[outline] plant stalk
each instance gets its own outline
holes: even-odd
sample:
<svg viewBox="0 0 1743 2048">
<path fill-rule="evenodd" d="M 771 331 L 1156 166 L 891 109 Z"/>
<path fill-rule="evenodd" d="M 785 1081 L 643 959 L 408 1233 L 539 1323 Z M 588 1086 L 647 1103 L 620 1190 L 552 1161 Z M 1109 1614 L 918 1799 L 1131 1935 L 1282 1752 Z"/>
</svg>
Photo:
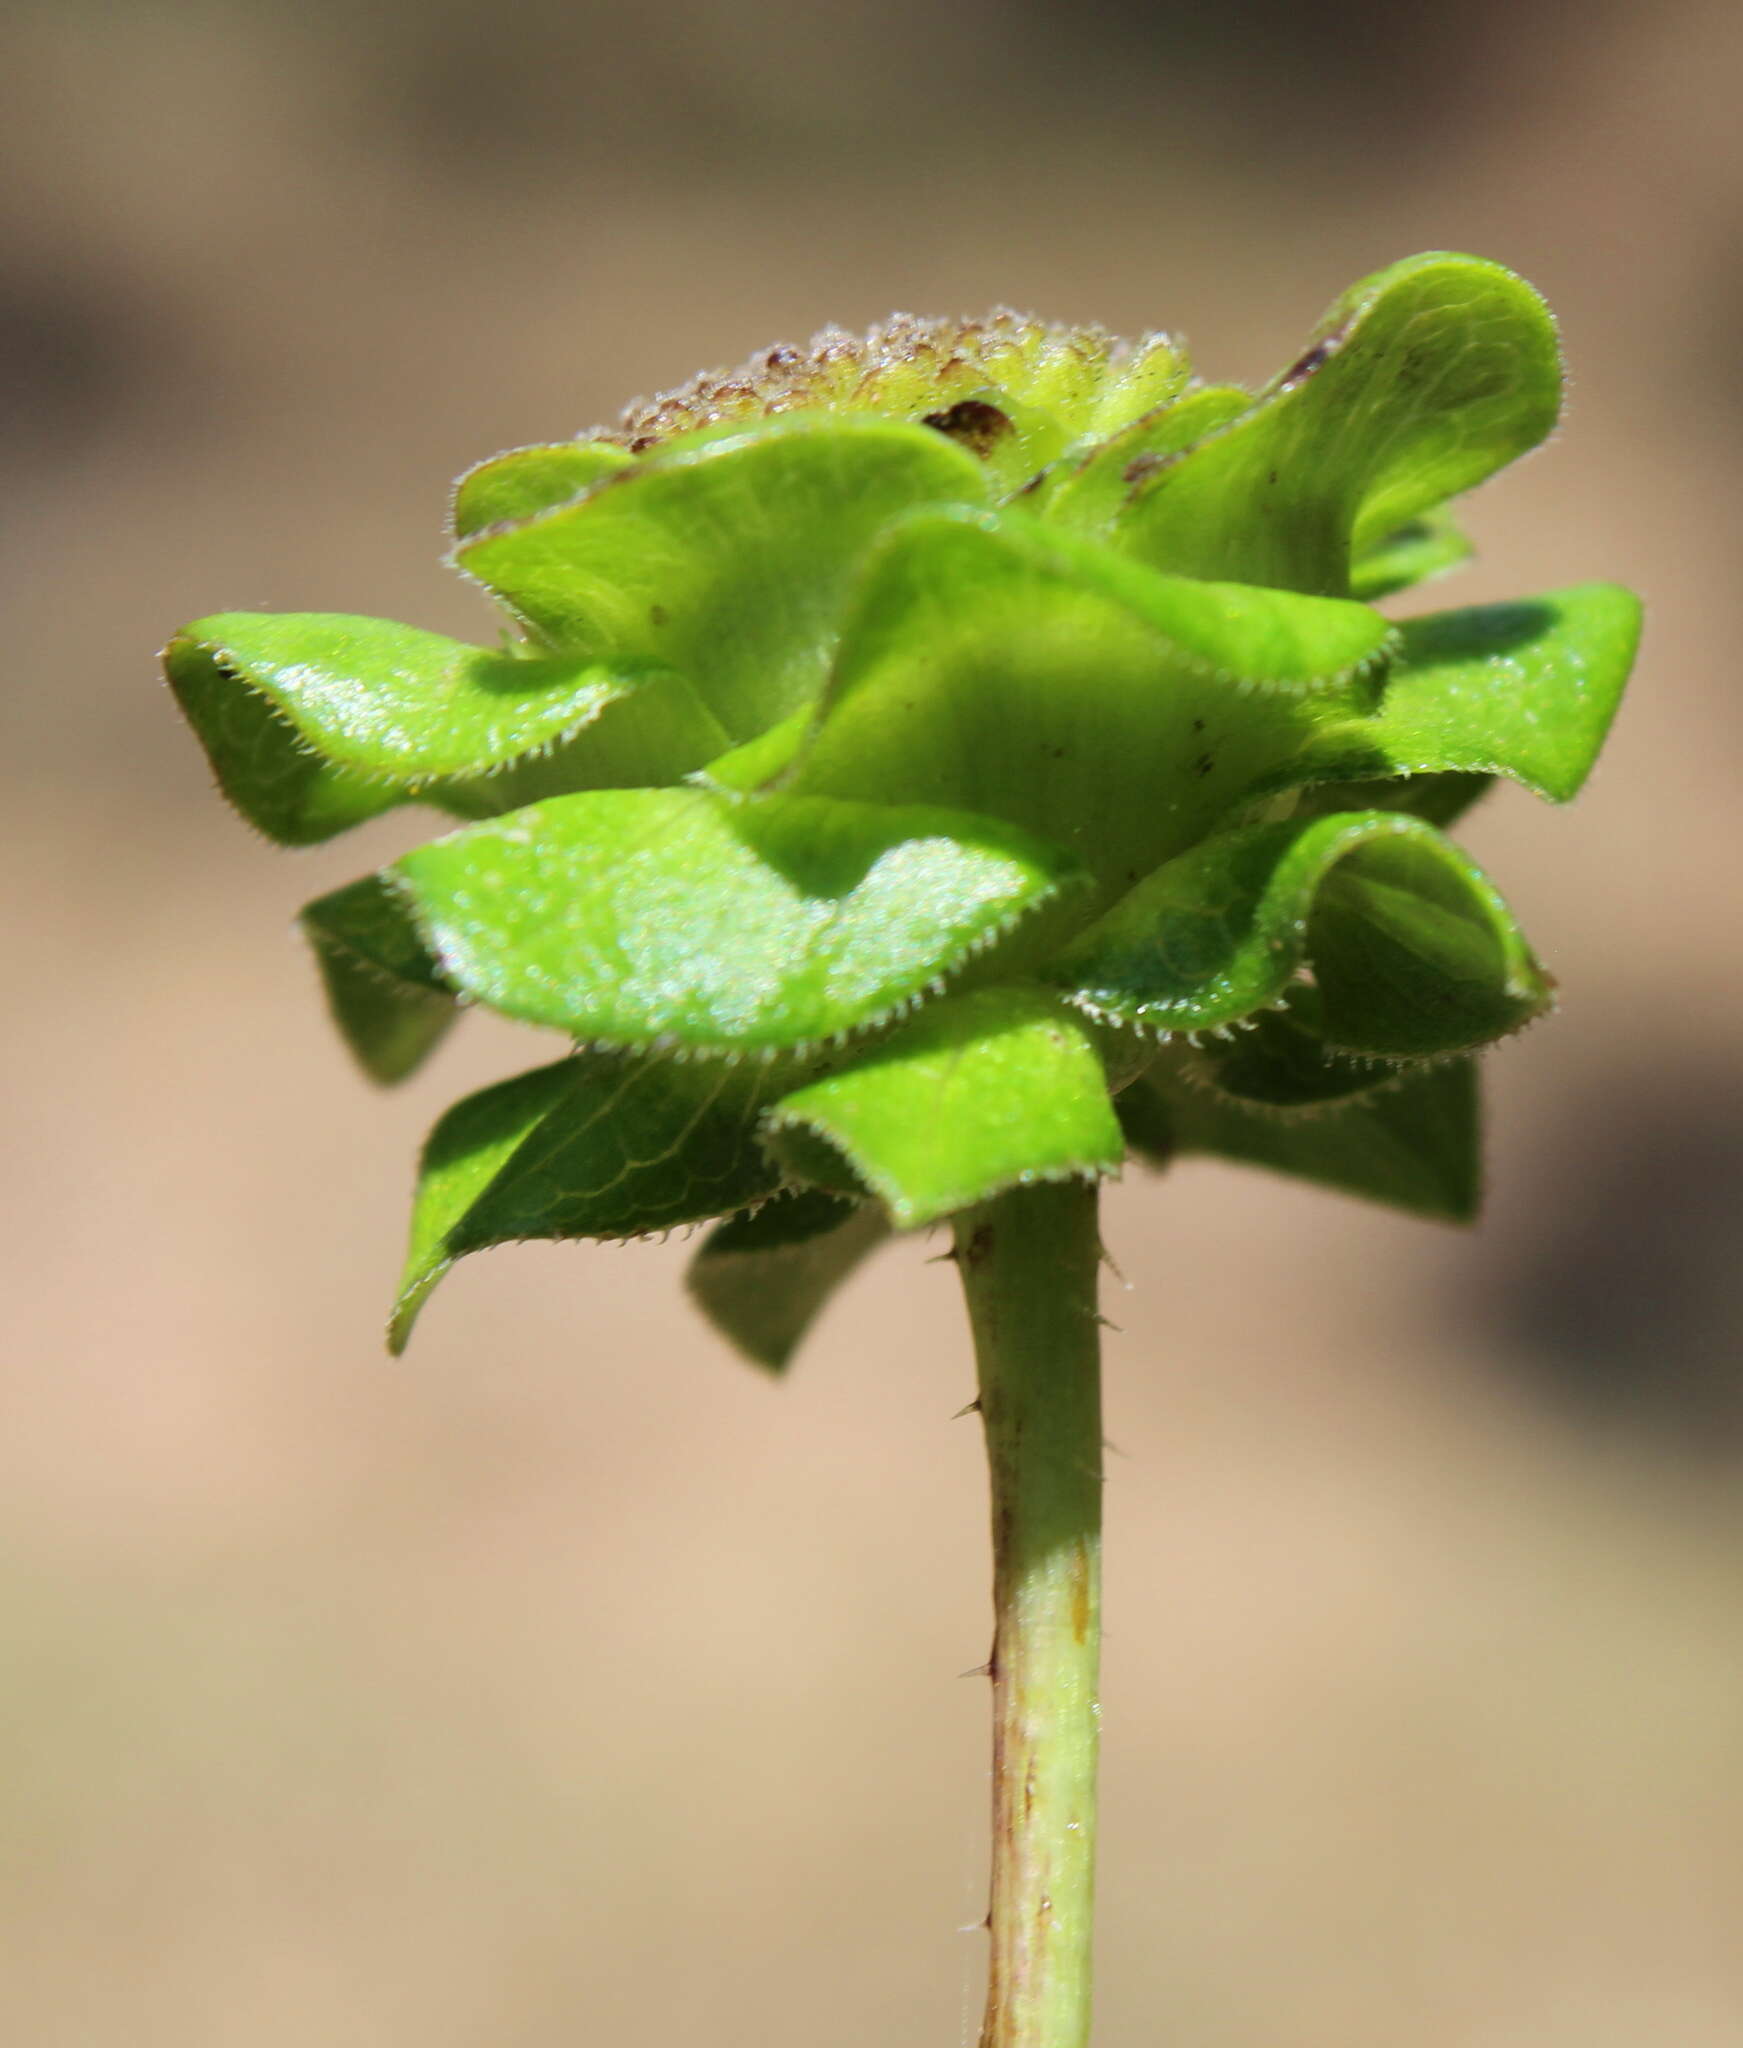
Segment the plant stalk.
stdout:
<svg viewBox="0 0 1743 2048">
<path fill-rule="evenodd" d="M 991 1480 L 995 1622 L 992 1658 L 994 1737 L 989 1991 L 979 2048 L 1086 2048 L 1090 2030 L 1099 1664 L 1102 1448 L 1097 1297 L 1100 1255 L 1096 1187 L 1076 1181 L 1017 1189 L 962 1216 L 956 1227 L 956 1255 L 973 1332 Z"/>
</svg>

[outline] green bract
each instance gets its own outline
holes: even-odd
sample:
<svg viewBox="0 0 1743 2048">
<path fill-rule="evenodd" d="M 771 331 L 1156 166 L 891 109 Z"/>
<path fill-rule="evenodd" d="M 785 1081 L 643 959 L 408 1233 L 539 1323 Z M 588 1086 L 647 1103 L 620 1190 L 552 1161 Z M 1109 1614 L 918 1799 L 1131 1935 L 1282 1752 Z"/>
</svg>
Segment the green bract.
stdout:
<svg viewBox="0 0 1743 2048">
<path fill-rule="evenodd" d="M 507 642 L 483 649 L 369 618 L 222 614 L 176 636 L 165 665 L 227 796 L 266 834 L 306 844 L 409 801 L 468 822 L 304 913 L 338 1025 L 376 1079 L 410 1073 L 469 1002 L 568 1034 L 573 1053 L 457 1104 L 428 1143 L 394 1343 L 454 1259 L 505 1239 L 630 1236 L 723 1217 L 695 1261 L 694 1296 L 741 1350 L 779 1367 L 829 1293 L 886 1231 L 932 1223 L 1012 1187 L 1200 1151 L 1260 1164 L 1431 1215 L 1468 1217 L 1478 1194 L 1475 1052 L 1543 1011 L 1551 986 L 1491 881 L 1440 832 L 1499 774 L 1559 803 L 1577 793 L 1605 737 L 1639 637 L 1637 600 L 1611 585 L 1390 623 L 1372 603 L 1455 566 L 1469 551 L 1444 505 L 1544 438 L 1560 406 L 1555 330 L 1538 296 L 1497 265 L 1441 254 L 1398 264 L 1349 291 L 1285 372 L 1258 393 L 1195 383 L 1177 346 L 1023 322 L 897 323 L 861 342 L 833 333 L 632 412 L 620 431 L 496 456 L 461 481 L 453 507 L 454 560 L 507 614 Z"/>
</svg>

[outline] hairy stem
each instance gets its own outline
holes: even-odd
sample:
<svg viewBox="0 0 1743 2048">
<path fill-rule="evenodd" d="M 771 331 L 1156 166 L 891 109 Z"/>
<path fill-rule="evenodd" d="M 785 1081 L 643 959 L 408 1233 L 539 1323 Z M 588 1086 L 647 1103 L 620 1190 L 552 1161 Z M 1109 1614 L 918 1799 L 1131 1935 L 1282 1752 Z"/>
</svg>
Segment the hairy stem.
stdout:
<svg viewBox="0 0 1743 2048">
<path fill-rule="evenodd" d="M 1097 1286 L 1100 1253 L 1095 1186 L 1073 1182 L 1015 1190 L 961 1217 L 956 1230 L 957 1257 L 974 1335 L 980 1406 L 989 1454 L 994 1550 L 994 1785 L 990 1980 L 980 2048 L 1086 2048 L 1090 2025 L 1100 1622 L 1101 1436 Z"/>
</svg>

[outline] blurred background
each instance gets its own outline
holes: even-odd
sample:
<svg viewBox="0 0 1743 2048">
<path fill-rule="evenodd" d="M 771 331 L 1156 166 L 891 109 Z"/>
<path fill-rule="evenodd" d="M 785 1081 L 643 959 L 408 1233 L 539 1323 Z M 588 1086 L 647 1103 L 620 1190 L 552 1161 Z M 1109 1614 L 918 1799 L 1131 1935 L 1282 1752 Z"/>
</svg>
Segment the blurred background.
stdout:
<svg viewBox="0 0 1743 2048">
<path fill-rule="evenodd" d="M 413 815 L 302 856 L 270 851 L 225 812 L 154 674 L 153 651 L 181 620 L 229 607 L 375 611 L 482 638 L 482 603 L 440 566 L 446 486 L 473 458 L 612 418 L 624 401 L 821 325 L 1012 303 L 1058 319 L 1183 329 L 1208 375 L 1264 377 L 1351 279 L 1418 248 L 1472 248 L 1524 271 L 1561 313 L 1573 380 L 1565 435 L 1471 506 L 1484 559 L 1435 604 L 1621 576 L 1652 604 L 1644 664 L 1595 785 L 1565 816 L 1506 790 L 1466 828 L 1563 980 L 1562 1017 L 1494 1056 L 1492 1200 L 1467 1236 L 1203 1164 L 1111 1196 L 1109 1602 L 1102 2041 L 1110 2048 L 1736 2048 L 1743 2024 L 1743 1120 L 1737 542 L 1743 14 L 1717 0 L 1468 0 L 1459 8 L 1159 0 L 655 0 L 651 7 L 13 2 L 0 19 L 0 463 L 4 464 L 5 1175 L 0 1458 L 0 2038 L 25 2048 L 881 2047 L 971 2039 L 983 1956 L 985 1751 L 986 1537 L 967 1348 L 938 1244 L 900 1245 L 851 1287 L 782 1387 L 724 1356 L 680 1301 L 683 1246 L 503 1251 L 459 1271 L 400 1365 L 378 1350 L 418 1139 L 448 1098 L 542 1056 L 527 1037 L 479 1019 L 403 1094 L 372 1096 L 331 1036 L 288 924 L 298 904 L 428 834 Z"/>
</svg>

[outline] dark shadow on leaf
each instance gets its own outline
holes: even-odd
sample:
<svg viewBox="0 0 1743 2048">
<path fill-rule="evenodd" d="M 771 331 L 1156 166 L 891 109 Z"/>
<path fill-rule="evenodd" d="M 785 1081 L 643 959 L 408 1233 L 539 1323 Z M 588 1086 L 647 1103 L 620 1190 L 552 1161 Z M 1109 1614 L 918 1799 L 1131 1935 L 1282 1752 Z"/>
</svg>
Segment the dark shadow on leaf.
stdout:
<svg viewBox="0 0 1743 2048">
<path fill-rule="evenodd" d="M 1495 785 L 1494 775 L 1459 771 L 1388 776 L 1372 754 L 1364 758 L 1352 750 L 1351 765 L 1375 768 L 1374 778 L 1309 786 L 1302 793 L 1296 814 L 1301 817 L 1330 816 L 1341 812 L 1378 809 L 1403 811 L 1444 829 L 1458 820 Z"/>
<path fill-rule="evenodd" d="M 1440 660 L 1460 660 L 1489 655 L 1504 655 L 1529 645 L 1554 628 L 1558 621 L 1556 609 L 1537 600 L 1517 600 L 1439 613 L 1404 622 L 1404 663 L 1413 666 Z"/>
<path fill-rule="evenodd" d="M 760 860 L 809 898 L 839 900 L 860 886 L 878 862 L 903 845 L 935 838 L 1031 868 L 1051 854 L 1054 873 L 1068 872 L 1071 865 L 1062 854 L 1001 821 L 975 813 L 917 807 L 887 807 L 826 798 L 777 795 L 726 803 L 726 816 L 733 832 Z"/>
</svg>

